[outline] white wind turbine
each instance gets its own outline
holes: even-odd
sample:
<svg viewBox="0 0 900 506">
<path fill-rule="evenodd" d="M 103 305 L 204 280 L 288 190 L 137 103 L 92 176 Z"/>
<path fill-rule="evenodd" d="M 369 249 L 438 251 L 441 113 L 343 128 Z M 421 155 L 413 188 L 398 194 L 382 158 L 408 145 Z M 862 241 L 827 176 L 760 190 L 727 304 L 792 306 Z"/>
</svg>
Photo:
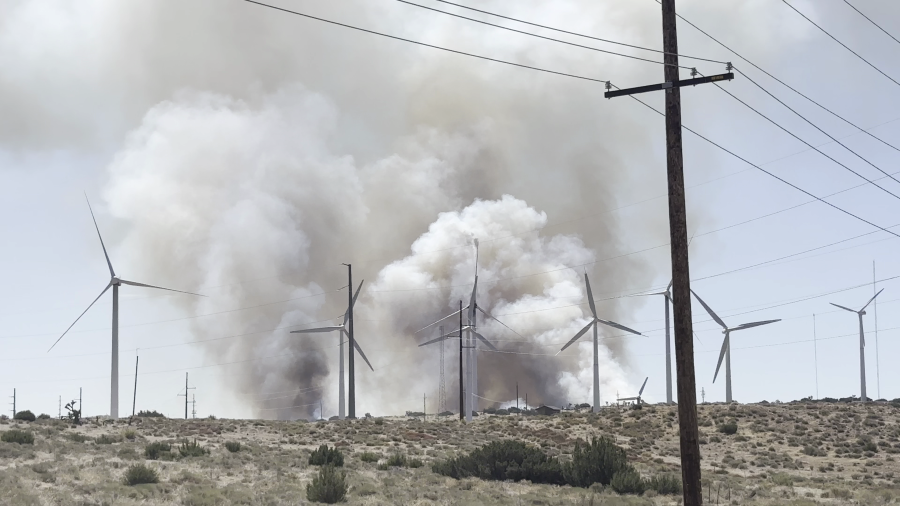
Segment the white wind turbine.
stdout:
<svg viewBox="0 0 900 506">
<path fill-rule="evenodd" d="M 360 284 L 352 299 L 352 303 L 348 308 L 344 315 L 343 321 L 340 325 L 320 328 L 306 329 L 291 331 L 291 333 L 326 333 L 334 331 L 338 331 L 339 347 L 339 419 L 345 419 L 345 405 L 344 364 L 344 338 L 349 339 L 349 333 L 346 327 L 348 323 L 352 307 L 354 307 L 364 281 L 363 279 Z M 366 356 L 358 343 L 358 340 L 354 339 L 354 347 L 373 372 L 375 372 Z"/>
<path fill-rule="evenodd" d="M 730 341 L 730 333 L 736 331 L 743 330 L 780 321 L 780 319 L 754 322 L 742 324 L 736 327 L 729 328 L 724 322 L 696 293 L 691 290 L 692 293 L 715 321 L 723 328 L 724 339 L 713 380 L 715 382 L 724 357 L 726 366 L 726 403 L 732 403 L 732 397 L 731 366 Z"/>
<path fill-rule="evenodd" d="M 642 394 L 649 378 L 650 377 L 646 377 L 641 387 L 637 396 L 633 397 L 617 398 L 617 402 L 630 401 L 634 400 L 639 406 L 642 402 Z"/>
<path fill-rule="evenodd" d="M 652 293 L 640 294 L 634 296 L 642 296 L 661 295 L 664 297 L 665 313 L 665 333 L 666 367 L 666 387 L 667 403 L 672 405 L 673 401 L 672 387 L 671 352 L 670 321 L 669 308 L 672 301 L 671 291 L 672 283 L 671 280 L 665 291 Z"/>
<path fill-rule="evenodd" d="M 639 332 L 614 322 L 598 318 L 588 276 L 585 272 L 585 280 L 589 305 L 592 313 L 591 321 L 582 329 L 564 346 L 560 350 L 557 355 L 573 344 L 589 330 L 593 327 L 593 406 L 592 411 L 596 413 L 600 408 L 599 375 L 599 351 L 598 330 L 597 325 L 602 324 L 637 335 L 641 335 Z"/>
<path fill-rule="evenodd" d="M 864 351 L 865 347 L 863 317 L 866 313 L 865 310 L 884 289 L 882 289 L 871 298 L 863 308 L 858 311 L 833 303 L 830 304 L 837 307 L 857 314 L 859 321 L 860 345 L 860 367 L 861 389 L 860 402 L 867 402 L 866 389 L 866 376 Z"/>
<path fill-rule="evenodd" d="M 110 418 L 114 419 L 118 418 L 118 361 L 119 357 L 118 340 L 118 292 L 121 285 L 127 285 L 151 288 L 188 294 L 202 296 L 198 294 L 130 281 L 120 278 L 116 275 L 105 247 L 95 218 L 88 199 L 89 209 L 98 234 L 110 274 L 110 279 L 107 285 L 92 303 L 78 317 L 54 343 L 50 348 L 49 352 L 96 302 L 111 288 L 113 289 L 112 304 L 112 345 L 111 368 L 111 391 Z"/>
</svg>

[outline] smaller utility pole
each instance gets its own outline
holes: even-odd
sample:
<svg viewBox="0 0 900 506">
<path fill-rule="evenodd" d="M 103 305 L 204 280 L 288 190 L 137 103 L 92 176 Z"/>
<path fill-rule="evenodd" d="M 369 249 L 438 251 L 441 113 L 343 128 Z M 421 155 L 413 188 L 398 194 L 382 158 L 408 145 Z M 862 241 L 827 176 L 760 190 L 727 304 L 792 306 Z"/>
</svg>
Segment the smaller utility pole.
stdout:
<svg viewBox="0 0 900 506">
<path fill-rule="evenodd" d="M 58 418 L 62 419 L 61 418 L 61 394 L 59 397 L 58 414 Z"/>
<path fill-rule="evenodd" d="M 187 421 L 188 417 L 189 393 L 189 390 L 196 388 L 194 387 L 188 387 L 188 374 L 186 371 L 185 390 L 185 394 L 178 394 L 179 396 L 184 395 L 185 397 L 185 418 Z"/>
<path fill-rule="evenodd" d="M 79 412 L 80 416 L 83 416 L 84 413 L 82 409 L 82 387 L 79 387 Z"/>
<path fill-rule="evenodd" d="M 525 398 L 525 411 L 529 410 L 528 409 L 527 394 L 527 392 L 526 391 Z"/>
<path fill-rule="evenodd" d="M 516 383 L 516 409 L 519 410 L 519 392 L 518 383 Z"/>
<path fill-rule="evenodd" d="M 463 342 L 462 338 L 463 332 L 462 301 L 461 299 L 459 302 L 459 399 L 460 407 L 459 411 L 460 421 L 464 420 L 465 413 L 464 402 L 463 373 Z"/>
<path fill-rule="evenodd" d="M 818 379 L 817 358 L 817 347 L 816 324 L 816 317 L 814 313 L 813 315 L 814 345 L 814 360 L 816 392 L 816 399 L 819 399 Z"/>
<path fill-rule="evenodd" d="M 423 394 L 423 422 L 425 422 L 427 417 L 426 412 L 427 414 L 426 403 L 426 396 L 427 395 Z"/>
<path fill-rule="evenodd" d="M 701 391 L 702 403 L 705 404 L 705 389 L 703 388 L 701 388 Z"/>
<path fill-rule="evenodd" d="M 134 389 L 133 404 L 133 410 L 132 417 L 135 417 L 136 399 L 137 386 L 138 376 L 138 372 L 139 358 L 137 355 L 136 357 L 135 381 Z"/>
<path fill-rule="evenodd" d="M 192 418 L 195 419 L 196 419 L 196 401 L 195 394 L 192 394 Z"/>
<path fill-rule="evenodd" d="M 15 418 L 16 410 L 16 390 L 14 387 L 13 392 L 12 399 L 12 403 L 13 419 Z"/>
<path fill-rule="evenodd" d="M 322 400 L 320 398 L 320 419 L 324 419 L 324 415 L 323 406 Z"/>
</svg>

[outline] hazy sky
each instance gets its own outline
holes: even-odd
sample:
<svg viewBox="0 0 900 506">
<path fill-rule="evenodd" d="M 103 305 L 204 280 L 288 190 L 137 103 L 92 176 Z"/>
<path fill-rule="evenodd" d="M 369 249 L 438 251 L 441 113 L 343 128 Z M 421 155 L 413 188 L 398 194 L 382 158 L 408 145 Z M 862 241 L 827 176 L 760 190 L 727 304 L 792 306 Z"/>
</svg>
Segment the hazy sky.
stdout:
<svg viewBox="0 0 900 506">
<path fill-rule="evenodd" d="M 131 287 L 120 290 L 120 414 L 130 414 L 136 349 L 140 355 L 137 407 L 182 416 L 184 375 L 188 371 L 199 417 L 299 416 L 336 414 L 337 336 L 290 336 L 289 329 L 331 324 L 346 308 L 346 262 L 354 263 L 354 283 L 365 278 L 356 331 L 375 372 L 356 362 L 360 413 L 388 414 L 436 406 L 438 349 L 418 349 L 412 331 L 447 312 L 471 291 L 474 237 L 482 241 L 479 292 L 483 304 L 521 335 L 486 324 L 504 354 L 482 353 L 481 392 L 488 399 L 511 402 L 517 381 L 530 400 L 590 402 L 590 345 L 585 343 L 553 356 L 586 320 L 583 272 L 590 274 L 596 300 L 664 287 L 670 278 L 663 119 L 629 98 L 603 99 L 603 84 L 484 61 L 358 32 L 235 0 L 136 3 L 111 1 L 0 0 L 0 232 L 0 396 L 17 389 L 18 408 L 53 414 L 84 387 L 84 414 L 106 414 L 109 406 L 110 296 L 105 295 L 49 354 L 46 350 L 103 288 L 109 277 L 83 194 L 89 195 L 113 263 L 122 278 L 206 294 L 202 299 Z M 869 397 L 900 398 L 900 371 L 890 365 L 900 349 L 898 240 L 812 199 L 685 132 L 685 158 L 693 288 L 729 324 L 780 318 L 782 322 L 732 335 L 734 399 L 746 402 L 860 394 L 857 317 L 827 304 L 861 307 L 872 295 L 873 265 L 883 293 L 875 310 L 865 316 Z M 900 87 L 833 41 L 779 0 L 710 1 L 677 0 L 678 12 L 761 67 L 885 141 L 900 148 Z M 453 49 L 630 86 L 662 81 L 662 66 L 528 37 L 388 0 L 276 1 L 285 8 Z M 771 124 L 710 84 L 681 91 L 685 125 L 820 197 L 855 187 L 828 200 L 883 227 L 900 224 L 898 198 L 869 184 Z M 604 329 L 601 399 L 633 394 L 647 375 L 647 401 L 665 400 L 662 298 L 600 301 L 600 314 L 647 334 L 626 339 Z M 630 44 L 661 49 L 660 8 L 654 0 L 469 1 L 465 5 Z M 816 108 L 682 22 L 679 52 L 733 64 L 823 129 L 890 174 L 900 153 Z M 898 82 L 900 46 L 840 0 L 794 0 L 790 3 Z M 738 76 L 724 88 L 869 180 L 885 177 Z M 723 334 L 695 302 L 697 384 L 709 401 L 724 401 L 724 377 L 711 383 Z M 424 5 L 617 52 L 658 60 L 654 53 L 562 35 L 423 0 Z M 900 38 L 900 4 L 882 0 L 852 0 L 853 4 Z M 705 74 L 721 73 L 723 64 L 681 59 Z M 455 357 L 448 348 L 448 391 L 454 392 Z M 884 178 L 877 184 L 900 196 L 900 183 Z M 838 242 L 845 242 L 756 267 L 748 267 Z M 661 93 L 640 96 L 659 108 Z"/>
</svg>

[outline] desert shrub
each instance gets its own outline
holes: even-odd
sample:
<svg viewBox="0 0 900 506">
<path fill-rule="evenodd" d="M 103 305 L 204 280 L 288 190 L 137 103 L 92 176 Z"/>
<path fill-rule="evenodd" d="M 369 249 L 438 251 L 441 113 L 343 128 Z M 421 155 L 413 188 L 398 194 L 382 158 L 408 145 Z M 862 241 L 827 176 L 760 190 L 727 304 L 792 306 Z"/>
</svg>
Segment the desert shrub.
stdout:
<svg viewBox="0 0 900 506">
<path fill-rule="evenodd" d="M 362 462 L 372 463 L 376 462 L 380 459 L 379 455 L 371 452 L 363 452 L 359 457 Z"/>
<path fill-rule="evenodd" d="M 71 441 L 81 443 L 92 440 L 89 436 L 76 432 L 69 432 L 71 433 L 66 433 L 65 437 Z"/>
<path fill-rule="evenodd" d="M 423 466 L 423 462 L 420 459 L 414 458 L 407 460 L 406 467 L 411 468 L 419 468 Z"/>
<path fill-rule="evenodd" d="M 14 418 L 16 420 L 26 421 L 31 422 L 35 421 L 36 419 L 35 415 L 29 410 L 26 410 L 15 413 Z"/>
<path fill-rule="evenodd" d="M 776 473 L 771 476 L 772 481 L 775 485 L 788 487 L 793 486 L 794 482 L 794 477 L 789 474 L 783 473 Z"/>
<path fill-rule="evenodd" d="M 120 442 L 119 438 L 107 434 L 103 434 L 94 439 L 96 444 L 111 444 Z"/>
<path fill-rule="evenodd" d="M 21 445 L 26 444 L 30 445 L 34 443 L 34 438 L 33 433 L 17 429 L 11 429 L 4 432 L 0 438 L 3 442 L 16 443 Z"/>
<path fill-rule="evenodd" d="M 137 413 L 136 417 L 150 417 L 165 418 L 165 415 L 154 410 L 152 411 L 148 411 L 142 410 Z"/>
<path fill-rule="evenodd" d="M 129 440 L 135 440 L 137 436 L 137 432 L 133 429 L 126 429 L 123 433 L 123 437 Z"/>
<path fill-rule="evenodd" d="M 374 422 L 375 424 L 380 426 L 384 424 L 383 419 L 379 418 L 376 418 Z"/>
<path fill-rule="evenodd" d="M 646 490 L 647 484 L 640 475 L 633 467 L 628 467 L 617 472 L 612 478 L 610 482 L 610 487 L 616 492 L 620 494 L 633 494 L 640 495 Z"/>
<path fill-rule="evenodd" d="M 179 453 L 182 457 L 195 457 L 204 456 L 208 454 L 209 450 L 201 446 L 196 440 L 191 441 L 183 440 L 181 444 L 178 449 Z"/>
<path fill-rule="evenodd" d="M 320 466 L 318 475 L 313 478 L 312 482 L 307 485 L 307 499 L 314 502 L 333 504 L 344 500 L 347 492 L 348 487 L 345 480 L 345 474 L 329 464 Z"/>
<path fill-rule="evenodd" d="M 501 481 L 510 480 L 514 481 L 527 480 L 536 483 L 563 484 L 564 480 L 559 462 L 543 453 L 539 448 L 531 447 L 522 442 L 509 440 L 491 442 L 465 455 L 434 463 L 432 469 L 435 473 L 458 479 L 470 477 Z"/>
<path fill-rule="evenodd" d="M 145 446 L 144 454 L 147 459 L 154 460 L 158 460 L 161 458 L 169 457 L 171 454 L 171 445 L 164 442 L 154 442 Z"/>
<path fill-rule="evenodd" d="M 719 425 L 717 430 L 721 433 L 728 435 L 732 435 L 737 433 L 738 428 L 737 423 L 732 421 Z"/>
<path fill-rule="evenodd" d="M 311 454 L 308 461 L 309 465 L 323 466 L 330 465 L 338 467 L 342 467 L 344 463 L 344 458 L 342 453 L 336 448 L 330 448 L 326 445 L 321 445 L 318 449 L 314 450 Z"/>
<path fill-rule="evenodd" d="M 43 413 L 37 417 L 38 419 L 43 420 L 50 419 L 50 415 L 46 414 L 47 413 Z"/>
<path fill-rule="evenodd" d="M 406 467 L 407 463 L 407 458 L 402 454 L 397 453 L 392 455 L 388 458 L 386 464 L 390 467 Z"/>
<path fill-rule="evenodd" d="M 153 469 L 142 464 L 136 464 L 129 467 L 126 471 L 124 481 L 126 485 L 132 486 L 140 484 L 145 484 L 158 483 L 159 479 L 158 473 Z"/>
<path fill-rule="evenodd" d="M 803 447 L 802 452 L 807 455 L 812 456 L 827 456 L 827 452 L 813 446 L 807 445 Z"/>
<path fill-rule="evenodd" d="M 231 453 L 236 453 L 240 451 L 241 450 L 241 446 L 240 442 L 233 441 L 229 441 L 225 443 L 225 448 Z"/>
<path fill-rule="evenodd" d="M 683 493 L 682 482 L 681 478 L 672 474 L 661 474 L 653 477 L 646 481 L 647 490 L 652 490 L 661 495 L 679 495 Z"/>
<path fill-rule="evenodd" d="M 600 483 L 604 485 L 609 485 L 614 475 L 618 472 L 628 467 L 625 450 L 615 444 L 613 439 L 606 437 L 593 437 L 590 442 L 584 443 L 580 441 L 576 442 L 572 461 L 563 467 L 563 472 L 566 482 L 573 486 L 588 488 L 594 483 Z"/>
</svg>

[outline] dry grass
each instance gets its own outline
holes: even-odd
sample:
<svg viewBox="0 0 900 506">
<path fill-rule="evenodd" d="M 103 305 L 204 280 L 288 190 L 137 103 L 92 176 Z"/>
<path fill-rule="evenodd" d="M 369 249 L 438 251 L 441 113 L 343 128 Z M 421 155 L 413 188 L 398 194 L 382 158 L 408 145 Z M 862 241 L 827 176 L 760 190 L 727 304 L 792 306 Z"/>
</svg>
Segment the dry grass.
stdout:
<svg viewBox="0 0 900 506">
<path fill-rule="evenodd" d="M 311 451 L 325 443 L 343 451 L 349 487 L 347 504 L 383 505 L 492 504 L 515 505 L 676 505 L 679 498 L 658 496 L 620 497 L 606 490 L 472 480 L 457 481 L 432 473 L 431 462 L 497 439 L 514 438 L 540 445 L 547 453 L 568 459 L 576 439 L 605 434 L 615 436 L 619 444 L 628 449 L 629 459 L 642 474 L 679 473 L 676 408 L 650 405 L 639 411 L 610 408 L 599 414 L 567 413 L 555 417 L 482 416 L 469 426 L 452 419 L 422 421 L 403 418 L 314 423 L 240 420 L 191 420 L 141 419 L 129 426 L 127 421 L 88 421 L 76 429 L 60 421 L 2 422 L 0 432 L 15 427 L 28 429 L 36 436 L 33 446 L 0 442 L 0 494 L 5 504 L 42 505 L 285 505 L 306 504 L 306 487 L 318 469 L 307 464 Z M 703 455 L 704 495 L 711 494 L 710 503 L 749 505 L 896 504 L 900 499 L 900 409 L 889 405 L 797 404 L 769 405 L 706 405 L 698 407 Z M 158 470 L 160 483 L 127 487 L 123 480 L 126 469 L 139 462 Z M 171 442 L 175 458 L 146 461 L 143 448 L 151 442 Z M 211 451 L 208 455 L 181 457 L 174 449 L 186 438 Z M 395 454 L 423 462 L 420 468 L 384 466 Z M 719 426 L 735 421 L 738 433 L 729 435 L 717 431 Z M 232 453 L 225 448 L 226 441 L 241 442 L 240 451 Z"/>
</svg>

